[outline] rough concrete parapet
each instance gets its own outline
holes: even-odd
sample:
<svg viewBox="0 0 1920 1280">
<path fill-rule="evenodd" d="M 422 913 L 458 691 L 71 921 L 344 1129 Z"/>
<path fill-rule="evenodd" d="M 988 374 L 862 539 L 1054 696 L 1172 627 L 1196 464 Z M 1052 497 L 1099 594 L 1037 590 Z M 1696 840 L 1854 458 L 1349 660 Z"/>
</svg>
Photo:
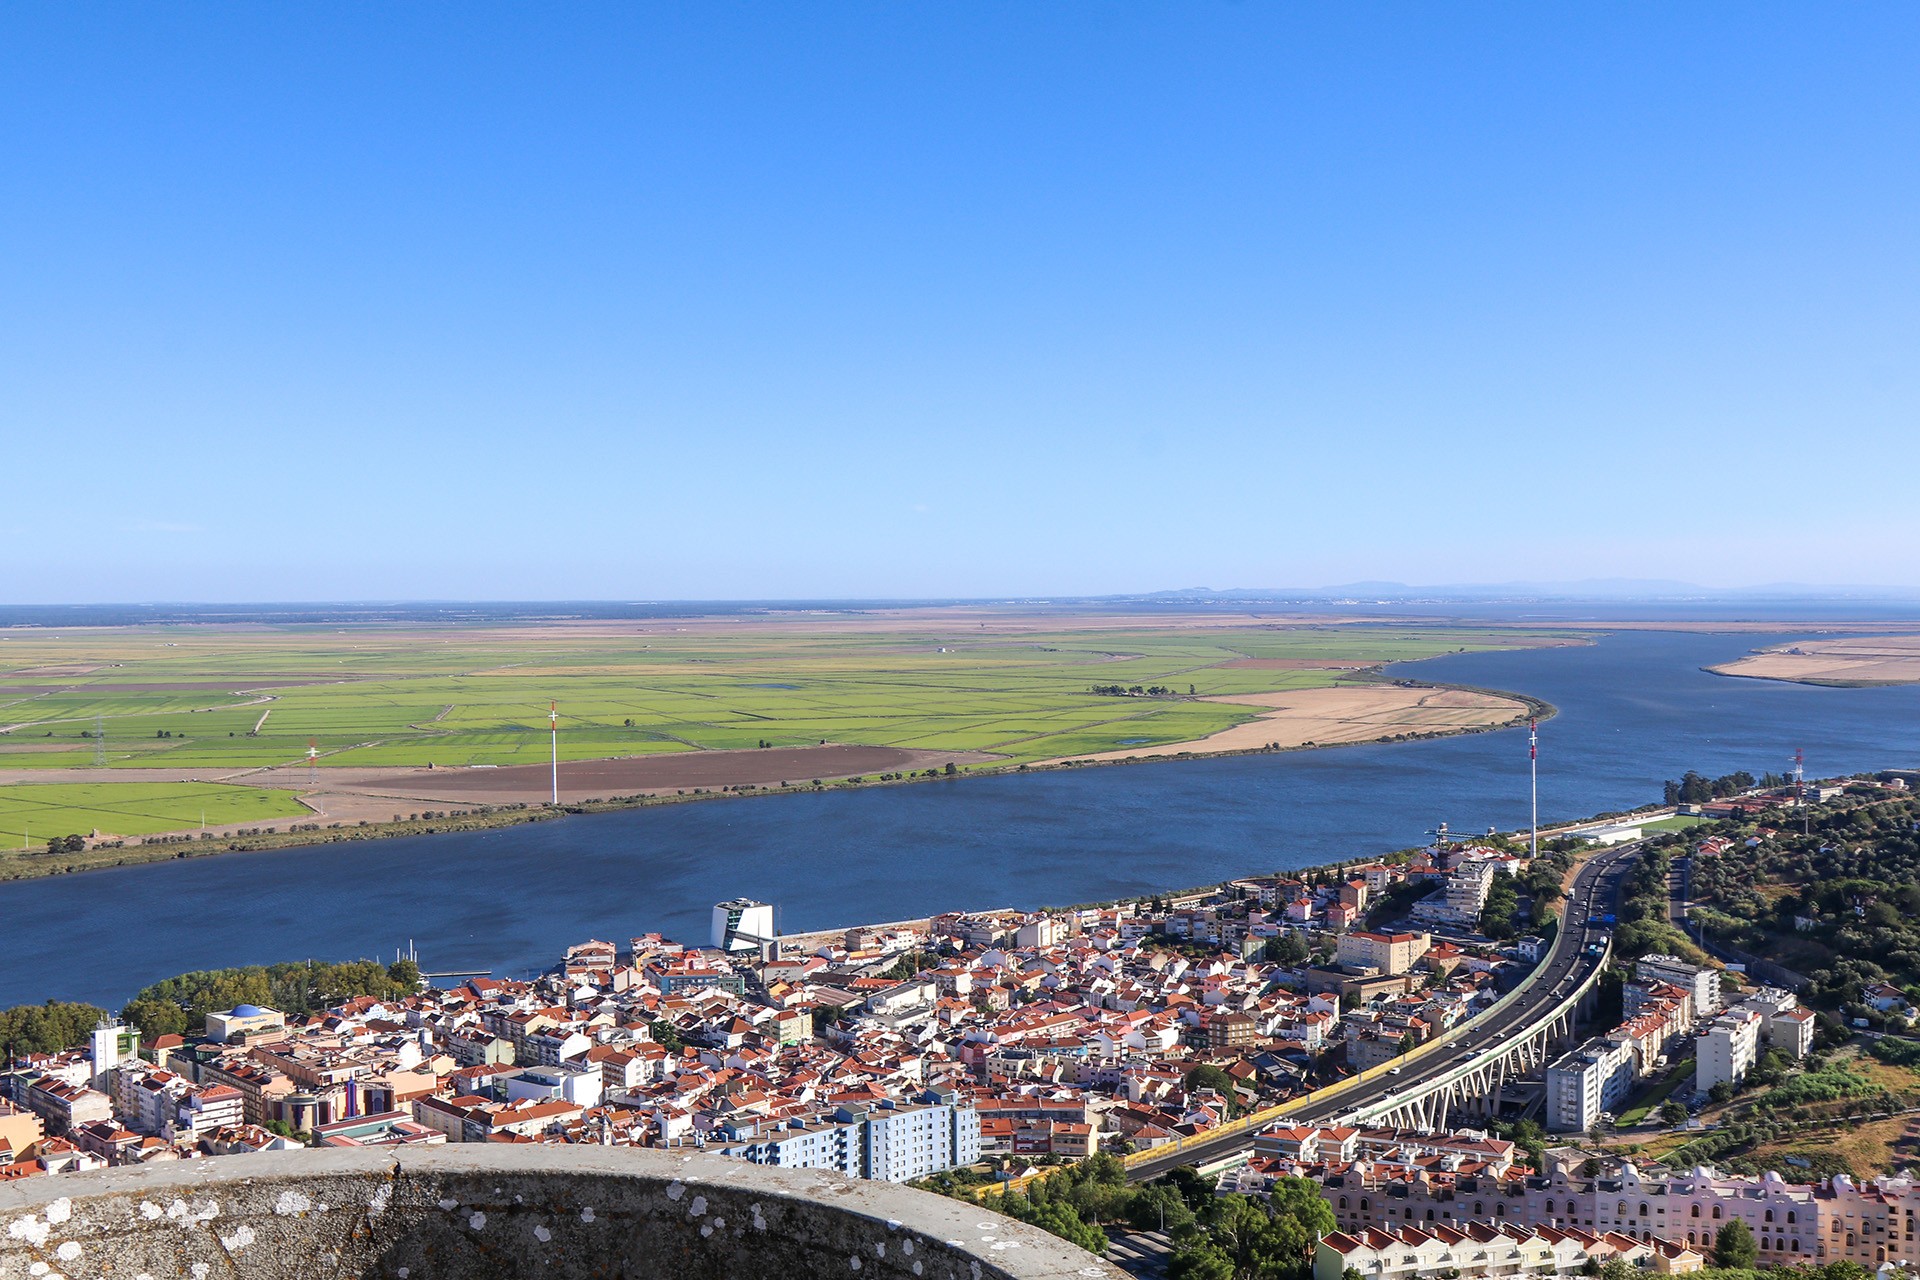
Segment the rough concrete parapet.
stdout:
<svg viewBox="0 0 1920 1280">
<path fill-rule="evenodd" d="M 906 1188 L 807 1171 L 772 1169 L 712 1156 L 616 1148 L 474 1144 L 390 1151 L 340 1149 L 237 1156 L 26 1179 L 0 1187 L 0 1280 L 185 1280 L 380 1277 L 392 1280 L 624 1277 L 670 1280 L 771 1277 L 777 1280 L 1116 1280 L 1122 1273 L 1073 1245 L 973 1205 Z"/>
</svg>

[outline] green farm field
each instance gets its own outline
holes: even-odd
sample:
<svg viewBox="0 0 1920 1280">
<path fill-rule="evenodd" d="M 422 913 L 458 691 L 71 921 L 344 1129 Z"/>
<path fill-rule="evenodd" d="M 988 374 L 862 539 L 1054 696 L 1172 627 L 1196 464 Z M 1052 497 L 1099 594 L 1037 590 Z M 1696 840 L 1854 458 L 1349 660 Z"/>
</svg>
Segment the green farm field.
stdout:
<svg viewBox="0 0 1920 1280">
<path fill-rule="evenodd" d="M 1576 642 L 1576 636 L 1490 629 L 1275 624 L 1205 617 L 1139 619 L 998 614 L 955 609 L 831 615 L 754 615 L 666 621 L 423 626 L 192 626 L 0 631 L 0 836 L 30 807 L 64 830 L 133 834 L 178 828 L 148 824 L 122 789 L 135 777 L 240 781 L 252 770 L 281 767 L 320 779 L 375 770 L 547 764 L 549 703 L 558 703 L 560 759 L 582 761 L 843 744 L 968 755 L 964 768 L 1002 767 L 1151 745 L 1196 742 L 1261 716 L 1262 707 L 1202 700 L 1367 681 L 1374 665 L 1459 651 Z M 153 822 L 199 816 L 153 794 Z M 1094 694 L 1094 685 L 1170 689 L 1160 697 Z M 38 774 L 82 791 L 24 791 Z M 302 812 L 286 792 L 264 794 L 287 817 Z"/>
<path fill-rule="evenodd" d="M 122 835 L 142 835 L 190 829 L 200 824 L 223 825 L 297 819 L 310 814 L 289 792 L 262 788 L 202 783 L 161 784 L 107 781 L 99 784 L 24 784 L 0 787 L 0 843 L 11 849 L 30 842 L 43 843 L 48 836 L 105 830 Z"/>
</svg>

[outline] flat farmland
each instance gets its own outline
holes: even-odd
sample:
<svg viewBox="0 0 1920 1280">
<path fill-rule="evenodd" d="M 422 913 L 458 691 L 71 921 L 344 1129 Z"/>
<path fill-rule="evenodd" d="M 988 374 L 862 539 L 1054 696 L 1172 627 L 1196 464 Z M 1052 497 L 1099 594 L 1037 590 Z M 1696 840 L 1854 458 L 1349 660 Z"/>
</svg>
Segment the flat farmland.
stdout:
<svg viewBox="0 0 1920 1280">
<path fill-rule="evenodd" d="M 1920 683 L 1920 636 L 1893 635 L 1805 641 L 1759 650 L 1745 657 L 1707 669 L 1724 675 L 1846 687 Z"/>
<path fill-rule="evenodd" d="M 410 800 L 473 790 L 500 798 L 509 779 L 455 786 L 448 771 L 479 770 L 533 780 L 549 759 L 548 709 L 557 702 L 563 793 L 583 792 L 589 778 L 663 781 L 630 789 L 664 791 L 682 777 L 710 786 L 759 785 L 789 765 L 749 759 L 754 753 L 799 751 L 792 768 L 809 779 L 860 776 L 885 768 L 879 756 L 832 754 L 823 749 L 889 748 L 895 768 L 999 768 L 1142 749 L 1242 750 L 1229 730 L 1275 716 L 1278 694 L 1376 688 L 1375 666 L 1459 651 L 1578 643 L 1574 634 L 1196 615 L 1110 616 L 956 608 L 737 614 L 667 620 L 421 625 L 173 626 L 0 630 L 0 801 L 42 779 L 89 788 L 87 796 L 43 790 L 33 802 L 49 834 L 116 829 L 93 819 L 116 788 L 164 785 L 159 779 L 195 778 L 246 794 L 268 793 L 279 817 L 298 817 L 299 795 L 361 795 L 337 812 L 376 817 L 383 796 L 397 814 Z M 1486 702 L 1421 712 L 1429 729 L 1479 727 L 1515 708 Z M 1374 697 L 1348 727 L 1318 740 L 1353 740 L 1405 731 Z M 176 812 L 154 796 L 153 822 Z M 431 792 L 405 781 L 432 772 Z M 632 766 L 587 769 L 586 762 L 635 762 Z M 527 802 L 545 801 L 545 788 L 528 786 Z"/>
<path fill-rule="evenodd" d="M 197 828 L 204 822 L 209 829 L 222 830 L 241 825 L 303 820 L 312 813 L 289 792 L 246 786 L 193 783 L 104 782 L 100 783 L 22 784 L 0 787 L 0 840 L 11 850 L 29 842 L 42 845 L 49 836 L 100 832 L 101 838 L 148 835 Z"/>
</svg>

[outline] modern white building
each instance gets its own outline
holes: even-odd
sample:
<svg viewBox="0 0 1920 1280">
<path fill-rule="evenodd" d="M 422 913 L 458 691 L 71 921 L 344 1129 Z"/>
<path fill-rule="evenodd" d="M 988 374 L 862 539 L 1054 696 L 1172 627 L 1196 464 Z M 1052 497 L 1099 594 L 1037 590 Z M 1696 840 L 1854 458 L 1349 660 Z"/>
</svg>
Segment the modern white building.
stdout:
<svg viewBox="0 0 1920 1280">
<path fill-rule="evenodd" d="M 214 1084 L 187 1090 L 177 1103 L 164 1135 L 170 1139 L 194 1141 L 221 1128 L 237 1127 L 244 1122 L 244 1098 L 241 1091 L 229 1085 Z"/>
<path fill-rule="evenodd" d="M 91 1087 L 97 1091 L 108 1092 L 112 1089 L 111 1074 L 118 1065 L 138 1057 L 138 1037 L 137 1032 L 105 1017 L 90 1035 L 90 1058 L 92 1066 Z"/>
<path fill-rule="evenodd" d="M 742 898 L 719 903 L 713 908 L 711 926 L 711 946 L 725 952 L 755 951 L 772 942 L 775 936 L 774 910 L 772 905 Z"/>
</svg>

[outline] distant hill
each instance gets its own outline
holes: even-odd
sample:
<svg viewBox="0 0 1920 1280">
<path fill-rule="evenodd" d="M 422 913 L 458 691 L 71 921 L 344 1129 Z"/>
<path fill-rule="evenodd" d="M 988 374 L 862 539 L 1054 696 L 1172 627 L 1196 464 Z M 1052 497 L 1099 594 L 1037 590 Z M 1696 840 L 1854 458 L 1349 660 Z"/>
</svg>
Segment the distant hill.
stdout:
<svg viewBox="0 0 1920 1280">
<path fill-rule="evenodd" d="M 1159 591 L 1121 598 L 1167 602 L 1190 601 L 1435 601 L 1442 600 L 1477 601 L 1538 599 L 1563 600 L 1735 601 L 1834 600 L 1920 601 L 1920 588 L 1861 585 L 1822 586 L 1792 582 L 1740 587 L 1715 587 L 1664 579 L 1601 578 L 1572 581 L 1514 581 L 1497 583 L 1412 585 L 1387 581 L 1368 581 L 1313 587 L 1237 588 L 1218 589 L 1201 587 Z"/>
</svg>

